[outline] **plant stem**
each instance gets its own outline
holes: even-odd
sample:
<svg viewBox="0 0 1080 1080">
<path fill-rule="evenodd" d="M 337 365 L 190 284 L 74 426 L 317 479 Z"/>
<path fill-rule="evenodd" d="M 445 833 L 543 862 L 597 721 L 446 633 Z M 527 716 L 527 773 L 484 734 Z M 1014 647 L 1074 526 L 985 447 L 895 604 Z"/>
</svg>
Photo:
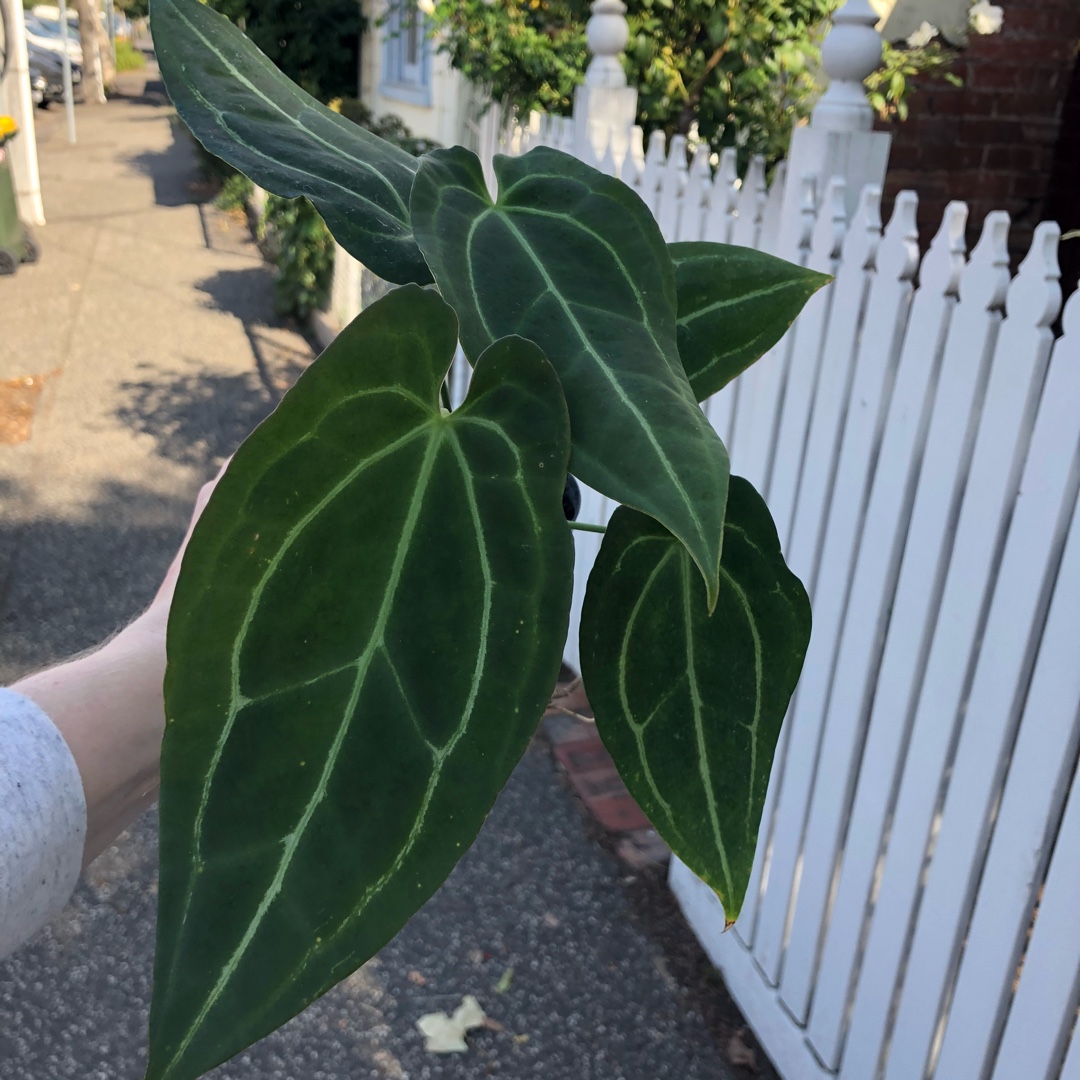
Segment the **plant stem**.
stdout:
<svg viewBox="0 0 1080 1080">
<path fill-rule="evenodd" d="M 603 525 L 597 525 L 589 523 L 571 521 L 567 523 L 572 530 L 604 534 L 607 530 L 607 527 Z"/>
</svg>

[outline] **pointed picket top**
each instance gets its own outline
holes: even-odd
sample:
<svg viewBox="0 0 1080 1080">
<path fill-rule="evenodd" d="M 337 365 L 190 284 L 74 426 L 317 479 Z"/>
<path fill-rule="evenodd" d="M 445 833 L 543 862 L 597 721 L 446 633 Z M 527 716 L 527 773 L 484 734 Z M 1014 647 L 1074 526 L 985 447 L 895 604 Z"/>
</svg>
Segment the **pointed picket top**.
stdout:
<svg viewBox="0 0 1080 1080">
<path fill-rule="evenodd" d="M 825 195 L 818 209 L 816 222 L 811 236 L 809 266 L 824 273 L 835 273 L 847 225 L 846 206 L 846 181 L 837 175 L 828 182 Z"/>
<path fill-rule="evenodd" d="M 732 243 L 742 246 L 757 248 L 767 195 L 764 158 L 760 155 L 754 155 L 751 159 L 739 190 L 736 204 L 735 221 L 732 236 Z"/>
<path fill-rule="evenodd" d="M 602 160 L 599 166 L 601 171 L 610 176 L 617 176 L 619 171 L 614 156 L 612 139 L 608 138 Z"/>
<path fill-rule="evenodd" d="M 971 253 L 970 259 L 960 278 L 959 293 L 962 300 L 990 310 L 1002 309 L 1010 281 L 1009 266 L 1008 241 L 1010 218 L 1006 211 L 994 211 L 985 218 L 980 238 Z"/>
<path fill-rule="evenodd" d="M 1050 327 L 1061 309 L 1062 295 L 1060 284 L 1060 268 L 1057 255 L 1061 232 L 1058 223 L 1046 221 L 1037 226 L 1030 248 L 1008 290 L 1006 301 L 1006 314 L 1011 319 L 1021 319 L 1026 324 L 1041 328 Z"/>
<path fill-rule="evenodd" d="M 787 162 L 781 161 L 776 167 L 764 209 L 761 233 L 759 240 L 759 250 L 775 255 L 779 238 L 787 170 Z"/>
<path fill-rule="evenodd" d="M 559 117 L 558 124 L 557 148 L 565 153 L 573 155 L 576 149 L 576 136 L 573 119 L 569 117 Z"/>
<path fill-rule="evenodd" d="M 655 213 L 659 191 L 667 161 L 665 149 L 666 139 L 663 131 L 655 130 L 650 135 L 644 166 L 641 176 L 640 195 L 650 209 Z"/>
<path fill-rule="evenodd" d="M 1076 289 L 1065 306 L 1062 318 L 1064 336 L 1071 341 L 1080 343 L 1080 289 Z"/>
<path fill-rule="evenodd" d="M 889 223 L 885 230 L 876 260 L 878 276 L 888 280 L 910 281 L 914 278 L 918 265 L 919 253 L 916 215 L 918 204 L 916 192 L 904 190 L 897 194 Z"/>
<path fill-rule="evenodd" d="M 723 213 L 731 216 L 734 212 L 739 192 L 738 158 L 735 148 L 729 147 L 722 150 L 716 175 L 714 180 L 712 205 Z"/>
<path fill-rule="evenodd" d="M 868 184 L 862 190 L 858 204 L 842 244 L 840 262 L 842 267 L 851 267 L 866 271 L 874 268 L 875 260 L 882 236 L 881 203 L 882 190 L 878 184 Z"/>
<path fill-rule="evenodd" d="M 633 187 L 638 187 L 643 175 L 645 162 L 644 139 L 644 133 L 640 125 L 634 125 L 631 130 L 629 147 L 620 167 L 618 175 L 622 181 Z"/>
<path fill-rule="evenodd" d="M 965 203 L 955 200 L 949 203 L 944 212 L 942 222 L 920 266 L 919 273 L 919 289 L 927 289 L 936 294 L 957 295 L 960 276 L 965 266 L 965 232 L 968 209 Z"/>
<path fill-rule="evenodd" d="M 712 191 L 712 170 L 710 165 L 711 147 L 706 143 L 700 143 L 696 148 L 689 167 L 678 230 L 678 241 L 698 241 L 705 239 Z"/>
<path fill-rule="evenodd" d="M 687 140 L 685 135 L 677 134 L 672 137 L 668 150 L 664 178 L 665 191 L 668 184 L 674 184 L 679 196 L 684 192 L 688 176 L 687 153 Z"/>
<path fill-rule="evenodd" d="M 656 218 L 663 234 L 670 243 L 676 240 L 680 217 L 683 211 L 683 202 L 688 176 L 686 153 L 686 137 L 678 133 L 672 138 L 664 170 L 660 178 L 660 187 Z"/>
</svg>

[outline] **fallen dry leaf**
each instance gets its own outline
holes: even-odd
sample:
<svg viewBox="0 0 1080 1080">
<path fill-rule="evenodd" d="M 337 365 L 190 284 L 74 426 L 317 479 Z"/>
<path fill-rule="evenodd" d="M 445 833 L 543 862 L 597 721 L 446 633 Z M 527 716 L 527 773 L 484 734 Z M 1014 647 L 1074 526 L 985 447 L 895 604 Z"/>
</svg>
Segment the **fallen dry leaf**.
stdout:
<svg viewBox="0 0 1080 1080">
<path fill-rule="evenodd" d="M 744 1067 L 756 1073 L 758 1068 L 756 1054 L 753 1048 L 745 1040 L 747 1033 L 747 1028 L 741 1028 L 728 1039 L 726 1046 L 726 1053 L 729 1061 L 732 1065 Z"/>
<path fill-rule="evenodd" d="M 509 989 L 513 979 L 514 971 L 514 967 L 507 967 L 494 987 L 495 994 L 505 994 Z"/>
<path fill-rule="evenodd" d="M 557 916 L 550 912 L 545 912 L 541 920 L 548 926 L 554 928 L 560 926 L 560 921 Z"/>
<path fill-rule="evenodd" d="M 464 1037 L 468 1031 L 485 1026 L 486 1016 L 477 999 L 471 995 L 466 995 L 452 1015 L 441 1012 L 425 1014 L 415 1024 L 425 1037 L 425 1050 L 434 1053 L 460 1053 L 469 1050 Z"/>
<path fill-rule="evenodd" d="M 418 986 L 424 986 L 428 981 L 426 977 L 418 971 L 414 970 L 410 970 L 407 975 L 408 982 Z"/>
</svg>

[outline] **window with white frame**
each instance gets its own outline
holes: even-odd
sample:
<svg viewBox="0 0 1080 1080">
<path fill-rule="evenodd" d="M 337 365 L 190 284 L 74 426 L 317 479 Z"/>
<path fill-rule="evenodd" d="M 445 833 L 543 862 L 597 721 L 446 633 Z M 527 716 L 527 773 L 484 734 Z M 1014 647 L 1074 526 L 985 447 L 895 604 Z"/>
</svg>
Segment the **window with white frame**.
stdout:
<svg viewBox="0 0 1080 1080">
<path fill-rule="evenodd" d="M 415 0 L 391 0 L 390 11 L 382 27 L 383 45 L 383 59 L 380 91 L 381 95 L 424 106 L 431 104 L 430 72 L 430 51 L 423 12 L 418 9 Z"/>
</svg>

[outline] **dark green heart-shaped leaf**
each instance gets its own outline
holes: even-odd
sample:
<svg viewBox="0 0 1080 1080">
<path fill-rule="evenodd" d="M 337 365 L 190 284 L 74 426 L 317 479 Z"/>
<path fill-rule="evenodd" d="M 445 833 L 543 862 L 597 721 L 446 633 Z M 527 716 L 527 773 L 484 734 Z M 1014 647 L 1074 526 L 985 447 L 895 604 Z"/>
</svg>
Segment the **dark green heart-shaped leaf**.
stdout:
<svg viewBox="0 0 1080 1080">
<path fill-rule="evenodd" d="M 467 401 L 452 416 L 439 409 L 439 388 L 456 348 L 457 320 L 438 295 L 409 285 L 371 307 L 344 331 L 237 453 L 190 540 L 171 613 L 162 772 L 160 902 L 148 1078 L 193 1079 L 285 1021 L 376 952 L 439 886 L 473 838 L 534 731 L 558 672 L 571 597 L 573 545 L 560 505 L 569 454 L 569 421 L 557 376 L 535 345 L 520 339 L 501 339 L 480 357 Z"/>
<path fill-rule="evenodd" d="M 668 245 L 675 266 L 678 298 L 678 349 L 697 401 L 706 400 L 746 369 L 780 340 L 812 294 L 831 280 L 828 276 L 797 266 L 767 254 L 744 247 L 708 242 L 682 242 Z"/>
<path fill-rule="evenodd" d="M 726 450 L 697 405 L 679 359 L 676 333 L 674 272 L 663 238 L 649 209 L 628 186 L 559 151 L 539 147 L 520 158 L 496 157 L 499 198 L 491 202 L 478 158 L 467 150 L 456 148 L 427 155 L 418 172 L 411 203 L 415 234 L 444 295 L 460 315 L 463 347 L 471 357 L 505 334 L 519 334 L 538 343 L 560 375 L 570 412 L 573 445 L 571 470 L 592 487 L 659 520 L 686 545 L 706 581 L 710 605 L 715 601 L 729 466 Z"/>
<path fill-rule="evenodd" d="M 802 666 L 810 634 L 810 606 L 803 587 L 784 562 L 774 526 L 765 503 L 746 480 L 731 477 L 718 605 L 710 617 L 683 546 L 653 520 L 625 508 L 615 510 L 589 580 L 581 619 L 581 670 L 599 732 L 632 794 L 674 852 L 718 893 L 730 922 L 739 915 L 751 871 L 770 768 L 782 721 Z"/>
<path fill-rule="evenodd" d="M 332 233 L 347 250 L 377 274 L 393 282 L 429 283 L 432 278 L 412 235 L 407 202 L 418 164 L 412 156 L 328 109 L 293 83 L 227 19 L 198 0 L 151 0 L 151 14 L 157 60 L 171 98 L 184 122 L 210 152 L 224 159 L 267 190 L 284 197 L 307 196 L 321 213 Z"/>
</svg>

